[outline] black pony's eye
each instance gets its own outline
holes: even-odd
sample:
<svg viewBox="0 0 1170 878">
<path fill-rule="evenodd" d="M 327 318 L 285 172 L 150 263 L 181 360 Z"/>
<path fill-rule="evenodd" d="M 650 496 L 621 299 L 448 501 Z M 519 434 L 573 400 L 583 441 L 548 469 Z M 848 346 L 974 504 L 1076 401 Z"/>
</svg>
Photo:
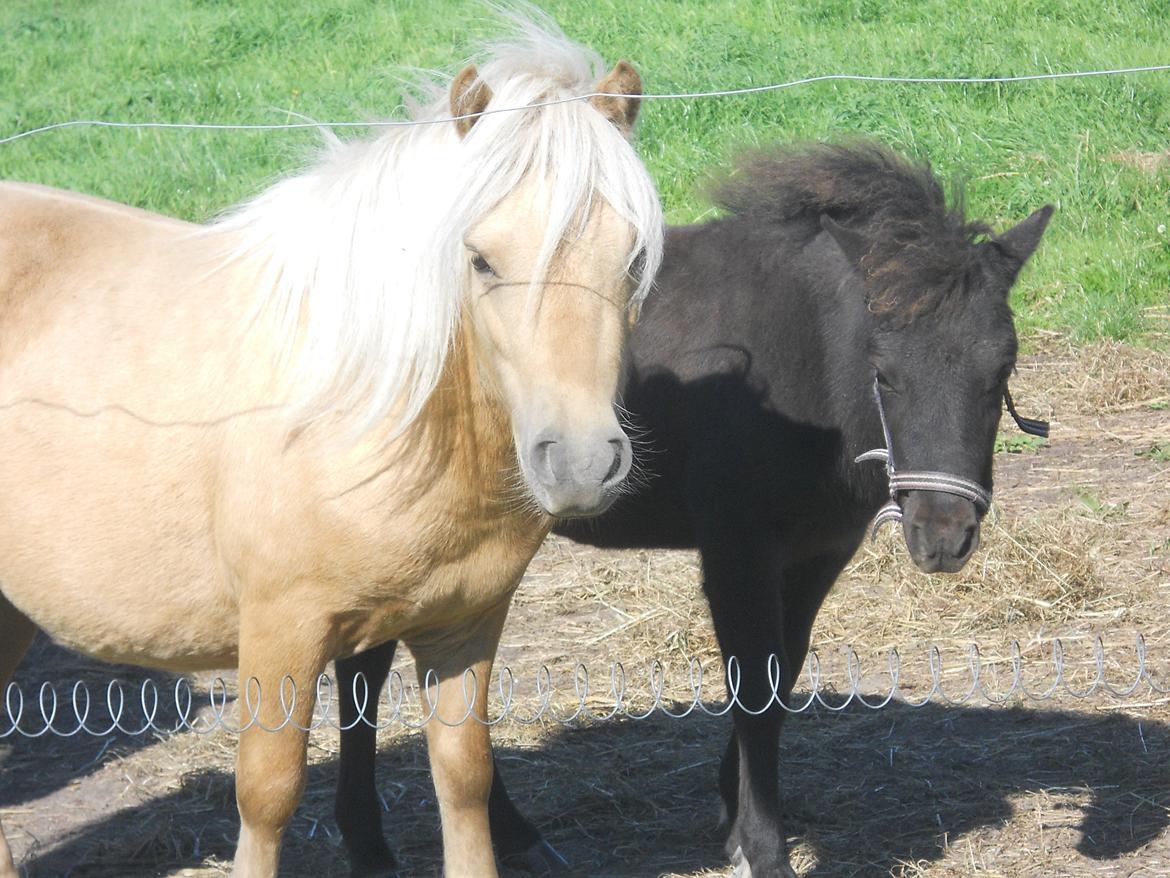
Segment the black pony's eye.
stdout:
<svg viewBox="0 0 1170 878">
<path fill-rule="evenodd" d="M 884 390 L 892 392 L 896 392 L 894 387 L 880 371 L 875 372 L 878 385 Z"/>
<path fill-rule="evenodd" d="M 495 273 L 491 266 L 483 256 L 478 253 L 474 253 L 471 260 L 471 265 L 476 272 L 482 274 L 493 274 Z"/>
<path fill-rule="evenodd" d="M 1003 367 L 998 374 L 996 382 L 991 389 L 992 392 L 1002 395 L 1003 391 L 1007 386 L 1011 378 L 1015 371 L 1014 365 Z"/>
</svg>

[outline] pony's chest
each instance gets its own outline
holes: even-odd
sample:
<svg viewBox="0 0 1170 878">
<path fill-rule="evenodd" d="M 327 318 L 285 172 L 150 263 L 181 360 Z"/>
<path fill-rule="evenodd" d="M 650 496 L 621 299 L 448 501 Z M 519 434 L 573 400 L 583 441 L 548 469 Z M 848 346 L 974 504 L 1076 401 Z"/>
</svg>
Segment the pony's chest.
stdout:
<svg viewBox="0 0 1170 878">
<path fill-rule="evenodd" d="M 332 622 L 343 651 L 445 626 L 474 617 L 507 599 L 546 533 L 549 521 L 516 501 L 508 486 L 510 436 L 503 434 L 493 443 L 477 442 L 474 461 L 463 451 L 417 445 L 391 450 L 381 460 L 356 448 L 349 459 L 338 460 L 324 453 L 261 455 L 231 469 L 220 507 L 223 513 L 219 547 L 242 599 L 249 590 L 264 602 L 293 602 Z"/>
<path fill-rule="evenodd" d="M 246 537 L 236 546 L 227 547 L 240 589 L 264 592 L 267 598 L 278 600 L 302 592 L 314 611 L 334 620 L 343 650 L 358 649 L 388 640 L 461 623 L 508 599 L 548 530 L 548 519 L 499 501 L 491 484 L 470 485 L 443 475 L 420 482 L 386 477 L 372 480 L 353 490 L 320 492 L 294 503 L 290 498 L 269 505 L 268 515 L 248 515 Z M 256 510 L 259 504 L 238 504 L 233 508 Z"/>
<path fill-rule="evenodd" d="M 354 612 L 342 613 L 341 638 L 347 648 L 357 650 L 394 638 L 409 640 L 438 630 L 461 626 L 508 600 L 549 528 L 534 519 L 515 519 L 504 516 L 484 516 L 473 522 L 448 518 L 417 523 L 415 527 L 390 532 L 376 553 L 372 553 L 361 586 L 350 594 Z"/>
</svg>

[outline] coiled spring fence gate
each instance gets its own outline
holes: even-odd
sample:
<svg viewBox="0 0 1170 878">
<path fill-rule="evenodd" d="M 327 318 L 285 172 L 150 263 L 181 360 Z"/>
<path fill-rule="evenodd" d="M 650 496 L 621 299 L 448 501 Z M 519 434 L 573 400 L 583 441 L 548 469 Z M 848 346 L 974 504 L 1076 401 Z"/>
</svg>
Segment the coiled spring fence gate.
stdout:
<svg viewBox="0 0 1170 878">
<path fill-rule="evenodd" d="M 767 664 L 771 694 L 762 703 L 748 703 L 739 696 L 743 669 L 734 657 L 725 668 L 694 659 L 676 666 L 657 661 L 634 672 L 615 661 L 600 676 L 581 663 L 555 672 L 543 664 L 525 681 L 504 665 L 496 671 L 486 718 L 473 710 L 474 672 L 440 683 L 433 672 L 426 672 L 420 684 L 409 684 L 401 670 L 392 670 L 382 693 L 372 692 L 361 674 L 354 681 L 352 697 L 363 717 L 354 721 L 382 728 L 420 729 L 426 722 L 534 725 L 540 723 L 564 725 L 613 720 L 684 719 L 693 715 L 723 716 L 736 707 L 755 715 L 772 709 L 796 714 L 819 708 L 837 714 L 850 708 L 877 711 L 896 704 L 906 707 L 1021 704 L 1098 697 L 1120 709 L 1139 700 L 1170 695 L 1170 672 L 1138 633 L 1127 650 L 1108 647 L 1101 636 L 1094 637 L 1087 655 L 1072 656 L 1061 639 L 1051 640 L 1042 658 L 1027 658 L 1018 641 L 1004 655 L 990 657 L 974 643 L 959 660 L 947 659 L 938 645 L 928 645 L 915 662 L 907 663 L 896 647 L 868 665 L 851 647 L 841 652 L 836 673 L 827 672 L 817 651 L 811 652 L 787 702 L 781 698 L 782 665 L 773 655 Z M 133 684 L 110 679 L 103 687 L 77 683 L 8 684 L 5 693 L 0 739 L 182 732 L 236 734 L 256 726 L 272 732 L 293 726 L 305 731 L 349 728 L 341 722 L 338 706 L 342 693 L 333 677 L 322 674 L 309 694 L 286 677 L 277 693 L 265 692 L 255 678 L 236 688 L 222 676 L 202 687 L 183 677 L 163 686 L 148 678 Z M 434 716 L 439 686 L 462 686 L 468 707 L 455 722 Z M 259 722 L 260 705 L 275 697 L 285 718 L 272 726 Z M 314 718 L 304 727 L 292 719 L 299 701 L 314 698 Z M 363 716 L 371 700 L 378 701 L 379 719 L 372 724 Z"/>
</svg>

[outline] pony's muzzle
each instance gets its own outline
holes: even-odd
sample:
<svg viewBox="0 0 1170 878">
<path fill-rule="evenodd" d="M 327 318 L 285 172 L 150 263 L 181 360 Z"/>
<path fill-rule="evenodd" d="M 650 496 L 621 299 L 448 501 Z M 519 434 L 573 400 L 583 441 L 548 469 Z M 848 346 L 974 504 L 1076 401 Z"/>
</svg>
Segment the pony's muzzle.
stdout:
<svg viewBox="0 0 1170 878">
<path fill-rule="evenodd" d="M 616 497 L 618 488 L 630 471 L 633 456 L 629 439 L 615 423 L 611 429 L 584 435 L 570 435 L 552 430 L 543 430 L 530 445 L 525 457 L 524 468 L 536 499 L 548 514 L 561 518 L 586 517 L 603 513 Z"/>
<path fill-rule="evenodd" d="M 930 491 L 908 491 L 902 503 L 904 536 L 911 558 L 919 569 L 928 573 L 942 572 L 951 573 L 960 571 L 980 544 L 980 515 L 975 503 L 960 496 Z"/>
</svg>

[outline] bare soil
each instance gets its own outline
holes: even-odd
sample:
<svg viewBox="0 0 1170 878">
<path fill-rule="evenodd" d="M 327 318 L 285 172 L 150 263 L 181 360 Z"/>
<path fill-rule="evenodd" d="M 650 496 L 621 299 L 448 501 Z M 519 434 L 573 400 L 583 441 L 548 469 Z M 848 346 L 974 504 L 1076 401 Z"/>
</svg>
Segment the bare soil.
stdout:
<svg viewBox="0 0 1170 878">
<path fill-rule="evenodd" d="M 967 687 L 968 645 L 978 643 L 986 669 L 1004 684 L 1005 659 L 1017 641 L 1034 691 L 1051 682 L 1053 640 L 1059 636 L 1070 676 L 1081 685 L 1093 677 L 1094 638 L 1102 637 L 1108 678 L 1119 685 L 1136 673 L 1134 635 L 1144 637 L 1152 676 L 1170 686 L 1170 355 L 1110 343 L 1075 349 L 1057 337 L 1035 337 L 1012 388 L 1022 413 L 1052 419 L 1052 441 L 1039 447 L 1011 440 L 997 459 L 996 503 L 977 556 L 960 575 L 917 574 L 892 531 L 862 549 L 819 616 L 814 639 L 826 678 L 825 702 L 840 709 L 848 692 L 847 653 L 851 646 L 863 662 L 862 691 L 879 694 L 888 683 L 883 672 L 891 647 L 903 657 L 903 683 L 910 694 L 929 689 L 928 648 L 934 644 L 943 660 L 946 692 Z M 1144 685 L 1128 697 L 1013 699 L 1005 707 L 978 697 L 955 707 L 938 699 L 918 708 L 897 701 L 877 711 L 856 704 L 835 711 L 820 705 L 788 720 L 782 752 L 783 795 L 794 860 L 802 876 L 1170 876 L 1170 698 Z M 0 742 L 0 815 L 23 870 L 29 876 L 228 875 L 236 831 L 232 778 L 233 736 L 228 732 L 23 738 Z M 712 876 L 727 872 L 717 829 L 716 769 L 730 721 L 697 713 L 687 717 L 502 724 L 493 731 L 499 757 L 516 799 L 585 876 Z M 694 552 L 602 552 L 551 538 L 518 591 L 500 661 L 514 668 L 520 709 L 532 709 L 535 672 L 544 663 L 559 685 L 554 703 L 564 716 L 573 708 L 572 673 L 578 661 L 590 669 L 592 711 L 606 706 L 611 661 L 627 668 L 631 703 L 647 704 L 646 668 L 660 660 L 668 668 L 669 696 L 689 702 L 685 664 L 705 662 L 704 702 L 713 709 L 724 695 Z M 381 732 L 378 783 L 388 833 L 408 875 L 440 875 L 438 820 L 420 733 L 396 727 Z M 348 873 L 332 817 L 337 732 L 313 734 L 308 792 L 286 835 L 284 874 L 321 877 Z M 75 678 L 98 692 L 111 677 L 140 684 L 147 674 L 132 668 L 109 668 L 38 641 L 17 675 L 28 700 L 43 680 L 55 683 L 62 696 Z M 154 674 L 165 700 L 173 678 Z"/>
</svg>

